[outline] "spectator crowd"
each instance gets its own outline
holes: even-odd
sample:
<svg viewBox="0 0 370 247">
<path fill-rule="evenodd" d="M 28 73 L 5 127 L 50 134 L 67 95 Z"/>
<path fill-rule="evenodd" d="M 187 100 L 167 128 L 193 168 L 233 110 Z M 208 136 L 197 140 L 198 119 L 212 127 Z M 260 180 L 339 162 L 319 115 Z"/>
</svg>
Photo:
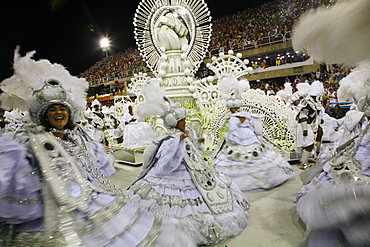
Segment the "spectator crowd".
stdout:
<svg viewBox="0 0 370 247">
<path fill-rule="evenodd" d="M 303 13 L 311 9 L 321 6 L 326 6 L 330 4 L 331 0 L 278 0 L 265 3 L 254 8 L 250 8 L 232 15 L 228 15 L 212 21 L 213 27 L 212 38 L 209 49 L 211 53 L 216 52 L 226 51 L 230 49 L 240 50 L 257 47 L 265 43 L 272 43 L 276 40 L 282 42 L 289 34 L 292 31 L 294 24 Z M 103 82 L 115 80 L 124 77 L 133 75 L 134 73 L 150 71 L 143 60 L 137 48 L 130 47 L 126 50 L 106 57 L 99 61 L 78 76 L 84 77 L 92 84 L 99 84 Z M 259 67 L 279 65 L 283 63 L 295 62 L 292 57 L 287 57 L 272 60 L 268 58 L 253 62 L 255 67 Z M 305 58 L 298 58 L 297 55 L 295 59 L 305 60 Z"/>
</svg>

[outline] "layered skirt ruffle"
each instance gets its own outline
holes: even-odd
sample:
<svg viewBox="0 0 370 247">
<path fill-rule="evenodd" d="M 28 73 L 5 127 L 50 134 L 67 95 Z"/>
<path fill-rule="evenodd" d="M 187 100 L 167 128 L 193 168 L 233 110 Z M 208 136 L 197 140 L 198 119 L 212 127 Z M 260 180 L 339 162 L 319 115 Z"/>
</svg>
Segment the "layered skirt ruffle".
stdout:
<svg viewBox="0 0 370 247">
<path fill-rule="evenodd" d="M 220 177 L 222 181 L 226 182 L 233 195 L 233 210 L 217 214 L 213 213 L 206 203 L 193 181 L 188 171 L 187 171 L 183 165 L 182 169 L 172 172 L 172 176 L 164 176 L 160 177 L 149 173 L 143 178 L 134 183 L 125 193 L 129 196 L 130 200 L 132 200 L 142 207 L 153 213 L 161 215 L 173 217 L 180 220 L 180 224 L 183 230 L 189 233 L 198 245 L 204 244 L 208 245 L 212 244 L 216 244 L 230 238 L 238 235 L 243 231 L 247 224 L 247 214 L 246 209 L 249 205 L 245 197 L 240 191 L 235 184 L 231 184 L 226 177 Z"/>
<path fill-rule="evenodd" d="M 275 187 L 283 183 L 287 180 L 295 176 L 290 165 L 282 155 L 268 144 L 259 142 L 258 143 L 254 143 L 247 146 L 237 145 L 226 145 L 220 152 L 212 162 L 214 164 L 214 168 L 230 178 L 238 185 L 240 190 L 244 192 L 251 192 L 270 189 Z"/>
</svg>

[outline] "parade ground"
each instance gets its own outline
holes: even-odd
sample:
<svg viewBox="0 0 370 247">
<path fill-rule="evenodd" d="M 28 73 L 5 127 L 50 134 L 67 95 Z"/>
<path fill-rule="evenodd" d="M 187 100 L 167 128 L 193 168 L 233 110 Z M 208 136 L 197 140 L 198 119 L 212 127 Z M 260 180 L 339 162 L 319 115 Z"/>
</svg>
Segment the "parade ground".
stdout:
<svg viewBox="0 0 370 247">
<path fill-rule="evenodd" d="M 279 186 L 267 191 L 250 193 L 245 193 L 251 205 L 249 212 L 249 216 L 248 225 L 241 235 L 220 244 L 213 246 L 220 247 L 281 247 L 290 247 L 299 246 L 304 236 L 305 227 L 299 218 L 295 211 L 295 205 L 294 200 L 301 189 L 302 183 L 299 176 Z M 124 189 L 128 187 L 136 178 L 140 171 L 140 167 L 129 166 L 116 163 L 117 172 L 113 176 L 109 178 L 111 182 L 119 188 Z M 297 164 L 292 163 L 292 168 L 296 171 L 300 171 Z"/>
</svg>

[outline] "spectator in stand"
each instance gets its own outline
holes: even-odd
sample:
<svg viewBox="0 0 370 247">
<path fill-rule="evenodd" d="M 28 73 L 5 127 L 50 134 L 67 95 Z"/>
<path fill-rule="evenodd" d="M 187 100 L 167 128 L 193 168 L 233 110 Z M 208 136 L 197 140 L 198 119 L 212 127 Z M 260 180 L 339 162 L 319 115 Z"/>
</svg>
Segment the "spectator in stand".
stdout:
<svg viewBox="0 0 370 247">
<path fill-rule="evenodd" d="M 267 91 L 266 93 L 269 97 L 271 95 L 275 95 L 275 91 L 273 90 L 271 86 L 270 86 Z"/>
<path fill-rule="evenodd" d="M 334 111 L 331 111 L 329 115 L 334 118 L 336 119 L 340 119 L 340 118 L 344 117 L 345 114 L 341 107 L 337 104 L 336 104 L 333 110 Z"/>
<path fill-rule="evenodd" d="M 334 92 L 334 88 L 330 87 L 332 88 L 329 88 L 329 92 L 328 94 L 330 103 L 336 103 L 337 101 L 337 94 L 335 90 Z"/>
<path fill-rule="evenodd" d="M 294 82 L 296 84 L 300 83 L 301 80 L 300 80 L 299 76 L 296 76 Z"/>
</svg>

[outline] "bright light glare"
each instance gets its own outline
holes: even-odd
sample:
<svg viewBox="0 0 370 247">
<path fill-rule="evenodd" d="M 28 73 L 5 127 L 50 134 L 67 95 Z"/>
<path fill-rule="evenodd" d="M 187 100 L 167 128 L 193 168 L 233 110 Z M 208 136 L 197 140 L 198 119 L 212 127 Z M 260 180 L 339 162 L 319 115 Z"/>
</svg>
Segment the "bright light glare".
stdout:
<svg viewBox="0 0 370 247">
<path fill-rule="evenodd" d="M 102 48 L 108 48 L 109 46 L 109 39 L 107 38 L 102 38 L 100 42 L 101 49 Z"/>
</svg>

